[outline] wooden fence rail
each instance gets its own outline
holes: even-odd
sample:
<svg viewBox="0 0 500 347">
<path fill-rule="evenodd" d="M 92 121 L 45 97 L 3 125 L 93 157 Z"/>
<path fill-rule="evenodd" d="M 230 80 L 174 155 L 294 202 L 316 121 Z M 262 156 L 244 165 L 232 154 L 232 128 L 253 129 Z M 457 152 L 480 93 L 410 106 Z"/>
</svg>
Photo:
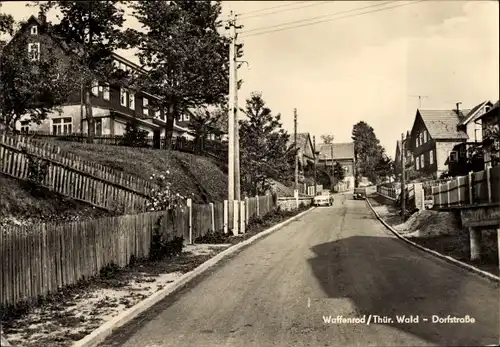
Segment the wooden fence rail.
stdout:
<svg viewBox="0 0 500 347">
<path fill-rule="evenodd" d="M 26 149 L 29 153 L 62 165 L 66 167 L 75 169 L 80 172 L 84 172 L 96 178 L 103 179 L 116 185 L 129 188 L 135 191 L 147 196 L 155 186 L 152 182 L 110 168 L 94 162 L 83 160 L 79 157 L 75 155 L 61 151 L 60 147 L 29 137 L 21 135 L 14 135 L 3 133 L 0 136 L 0 144 L 4 147 L 14 148 L 19 150 Z"/>
<path fill-rule="evenodd" d="M 491 205 L 500 204 L 500 165 L 483 171 L 471 173 L 467 176 L 461 176 L 438 185 L 431 188 L 432 190 L 433 203 L 435 208 L 439 208 L 454 207 L 468 205 Z"/>
<path fill-rule="evenodd" d="M 30 149 L 31 155 L 29 156 L 45 160 L 48 166 L 46 174 L 43 178 L 41 185 L 51 190 L 77 200 L 82 201 L 101 208 L 123 212 L 143 211 L 147 200 L 149 199 L 148 195 L 142 189 L 136 190 L 128 185 L 120 185 L 105 175 L 101 176 L 94 176 L 87 172 L 77 165 L 67 165 L 58 161 L 53 159 L 50 155 L 44 155 L 38 151 Z M 13 146 L 9 137 L 5 142 L 0 142 L 0 172 L 19 179 L 28 180 L 30 159 L 19 146 Z"/>
<path fill-rule="evenodd" d="M 230 214 L 226 203 L 196 205 L 188 203 L 185 207 L 171 211 L 151 212 L 90 220 L 58 225 L 43 224 L 20 227 L 3 227 L 0 233 L 0 308 L 14 306 L 24 302 L 31 302 L 56 291 L 61 288 L 98 275 L 101 269 L 111 264 L 123 267 L 130 263 L 132 258 L 139 259 L 148 257 L 150 253 L 152 236 L 155 229 L 169 240 L 175 236 L 181 237 L 187 242 L 191 243 L 210 232 L 225 232 L 224 216 Z M 236 209 L 237 218 L 247 224 L 252 216 L 264 216 L 278 206 L 276 201 L 270 195 L 246 199 L 246 209 Z M 227 229 L 232 230 L 234 224 L 229 224 Z"/>
</svg>

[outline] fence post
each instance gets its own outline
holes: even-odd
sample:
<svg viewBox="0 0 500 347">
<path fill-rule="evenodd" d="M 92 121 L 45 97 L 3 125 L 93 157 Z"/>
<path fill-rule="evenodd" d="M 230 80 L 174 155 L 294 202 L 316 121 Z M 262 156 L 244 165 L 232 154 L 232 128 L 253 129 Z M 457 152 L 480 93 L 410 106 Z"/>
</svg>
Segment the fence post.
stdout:
<svg viewBox="0 0 500 347">
<path fill-rule="evenodd" d="M 250 214 L 249 209 L 249 198 L 247 197 L 245 197 L 245 225 L 248 225 L 249 215 Z"/>
<path fill-rule="evenodd" d="M 187 203 L 189 218 L 189 222 L 188 226 L 189 234 L 189 244 L 193 244 L 192 235 L 192 199 L 190 198 L 187 199 Z"/>
<path fill-rule="evenodd" d="M 228 200 L 224 200 L 223 205 L 223 215 L 224 233 L 227 234 L 228 232 L 228 225 L 229 217 L 228 204 Z"/>
<path fill-rule="evenodd" d="M 239 201 L 235 200 L 233 202 L 233 235 L 238 235 L 238 226 L 239 208 Z"/>
<path fill-rule="evenodd" d="M 488 198 L 488 202 L 491 203 L 492 201 L 492 197 L 491 180 L 491 175 L 490 171 L 491 167 L 488 167 L 486 171 L 486 175 Z"/>
<path fill-rule="evenodd" d="M 447 184 L 447 206 L 450 206 L 450 181 L 447 181 L 446 186 Z"/>
<path fill-rule="evenodd" d="M 260 212 L 259 203 L 260 199 L 258 195 L 255 196 L 256 202 L 256 215 L 259 216 L 260 216 Z"/>
<path fill-rule="evenodd" d="M 472 172 L 469 172 L 468 175 L 468 190 L 469 200 L 469 204 L 472 204 L 473 202 L 473 179 Z"/>
<path fill-rule="evenodd" d="M 215 232 L 215 220 L 214 209 L 214 205 L 213 203 L 209 203 L 211 212 L 211 218 L 212 232 Z"/>
<path fill-rule="evenodd" d="M 458 205 L 461 205 L 461 177 L 458 177 L 457 180 L 457 192 L 458 202 L 457 200 Z"/>
<path fill-rule="evenodd" d="M 438 195 L 439 201 L 438 205 L 440 208 L 442 204 L 441 193 L 441 184 L 438 184 Z"/>
<path fill-rule="evenodd" d="M 243 235 L 245 232 L 245 225 L 246 221 L 245 210 L 245 201 L 243 200 L 241 201 L 240 202 L 240 231 Z"/>
</svg>

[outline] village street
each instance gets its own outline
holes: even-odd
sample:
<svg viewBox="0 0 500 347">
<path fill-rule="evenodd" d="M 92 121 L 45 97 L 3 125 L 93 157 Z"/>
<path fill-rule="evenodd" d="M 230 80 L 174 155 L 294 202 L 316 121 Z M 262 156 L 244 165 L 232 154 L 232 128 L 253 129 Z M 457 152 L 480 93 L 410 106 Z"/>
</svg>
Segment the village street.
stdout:
<svg viewBox="0 0 500 347">
<path fill-rule="evenodd" d="M 317 346 L 379 346 L 486 345 L 498 342 L 498 290 L 494 284 L 415 249 L 394 237 L 380 224 L 364 201 L 353 201 L 350 195 L 337 196 L 334 207 L 318 208 L 246 249 L 173 297 L 166 300 L 110 337 L 101 346 Z M 431 322 L 432 315 L 475 318 L 475 323 L 463 324 L 440 324 Z M 328 317 L 359 318 L 365 315 L 372 323 L 324 323 Z M 397 324 L 396 316 L 419 316 L 419 323 Z M 393 322 L 375 324 L 373 315 L 391 318 Z"/>
</svg>

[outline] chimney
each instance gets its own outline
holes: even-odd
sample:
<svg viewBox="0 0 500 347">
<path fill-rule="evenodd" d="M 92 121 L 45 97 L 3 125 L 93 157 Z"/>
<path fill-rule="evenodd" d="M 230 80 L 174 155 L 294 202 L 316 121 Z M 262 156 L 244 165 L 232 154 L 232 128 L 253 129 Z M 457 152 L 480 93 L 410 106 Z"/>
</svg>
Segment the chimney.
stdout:
<svg viewBox="0 0 500 347">
<path fill-rule="evenodd" d="M 456 108 L 457 116 L 460 116 L 460 109 L 459 104 L 460 106 L 461 102 L 457 102 L 456 104 Z"/>
<path fill-rule="evenodd" d="M 47 18 L 44 12 L 43 11 L 39 11 L 38 15 L 38 19 L 42 25 L 45 25 L 46 24 Z"/>
</svg>

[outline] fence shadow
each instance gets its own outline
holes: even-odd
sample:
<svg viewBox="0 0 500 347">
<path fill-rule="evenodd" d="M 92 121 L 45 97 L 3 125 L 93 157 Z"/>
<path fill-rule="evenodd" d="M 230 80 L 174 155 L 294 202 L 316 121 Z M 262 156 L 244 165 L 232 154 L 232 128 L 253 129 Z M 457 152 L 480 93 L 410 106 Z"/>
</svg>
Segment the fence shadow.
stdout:
<svg viewBox="0 0 500 347">
<path fill-rule="evenodd" d="M 315 246 L 311 250 L 317 255 L 309 263 L 324 292 L 331 298 L 350 299 L 357 309 L 359 315 L 376 315 L 393 317 L 394 321 L 390 326 L 433 343 L 448 346 L 468 346 L 489 344 L 498 342 L 498 330 L 499 322 L 498 309 L 499 305 L 498 290 L 493 283 L 463 273 L 447 264 L 442 265 L 435 260 L 402 246 L 399 240 L 386 237 L 372 237 L 356 236 Z M 475 324 L 439 324 L 430 322 L 431 315 L 464 317 L 468 315 L 475 318 Z M 395 315 L 425 315 L 430 321 L 417 324 L 397 324 Z M 335 312 L 335 307 L 325 309 L 329 312 Z"/>
</svg>

